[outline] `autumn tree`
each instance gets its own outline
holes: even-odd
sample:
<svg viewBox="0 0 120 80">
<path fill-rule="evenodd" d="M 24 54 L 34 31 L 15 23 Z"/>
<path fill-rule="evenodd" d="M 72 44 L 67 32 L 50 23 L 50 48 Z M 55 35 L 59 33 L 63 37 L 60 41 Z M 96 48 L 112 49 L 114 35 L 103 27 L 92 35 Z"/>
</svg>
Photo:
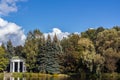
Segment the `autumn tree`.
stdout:
<svg viewBox="0 0 120 80">
<path fill-rule="evenodd" d="M 96 54 L 95 48 L 92 41 L 90 39 L 86 38 L 80 38 L 79 42 L 78 40 L 79 48 L 79 52 L 81 56 L 80 57 L 80 62 L 82 63 L 79 63 L 83 65 L 79 67 L 82 68 L 85 72 L 89 73 L 93 73 L 100 74 L 101 70 L 102 67 L 104 62 L 104 58 L 99 54 Z"/>
<path fill-rule="evenodd" d="M 117 67 L 116 63 L 117 63 L 120 58 L 120 52 L 119 48 L 120 44 L 120 34 L 119 36 L 120 32 L 115 29 L 106 29 L 108 30 L 103 30 L 105 31 L 101 32 L 97 35 L 96 44 L 97 53 L 102 55 L 105 59 L 104 70 L 102 71 L 107 72 L 115 72 Z"/>
<path fill-rule="evenodd" d="M 86 31 L 81 33 L 81 37 L 84 38 L 89 38 L 93 43 L 95 47 L 96 45 L 95 44 L 98 33 L 103 31 L 106 30 L 102 27 L 98 27 L 97 29 L 92 28 L 94 29 L 89 29 Z"/>
<path fill-rule="evenodd" d="M 63 50 L 63 59 L 62 57 L 63 61 L 62 59 L 62 65 L 61 63 L 62 67 L 63 73 L 71 73 L 79 71 L 77 69 L 78 62 L 79 60 L 78 47 L 77 49 L 78 43 L 78 41 L 80 37 L 80 35 L 76 34 L 72 34 L 67 37 L 69 38 L 64 38 L 61 42 L 61 43 Z"/>
</svg>

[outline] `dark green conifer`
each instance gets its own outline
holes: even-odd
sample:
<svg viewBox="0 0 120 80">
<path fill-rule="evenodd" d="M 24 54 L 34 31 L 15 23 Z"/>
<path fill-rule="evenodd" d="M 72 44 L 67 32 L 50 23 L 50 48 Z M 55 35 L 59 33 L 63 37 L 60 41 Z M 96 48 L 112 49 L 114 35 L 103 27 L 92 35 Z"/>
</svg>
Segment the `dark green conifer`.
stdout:
<svg viewBox="0 0 120 80">
<path fill-rule="evenodd" d="M 7 43 L 7 58 L 9 58 L 9 59 L 13 57 L 14 55 L 15 57 L 15 51 L 11 41 L 10 39 Z"/>
</svg>

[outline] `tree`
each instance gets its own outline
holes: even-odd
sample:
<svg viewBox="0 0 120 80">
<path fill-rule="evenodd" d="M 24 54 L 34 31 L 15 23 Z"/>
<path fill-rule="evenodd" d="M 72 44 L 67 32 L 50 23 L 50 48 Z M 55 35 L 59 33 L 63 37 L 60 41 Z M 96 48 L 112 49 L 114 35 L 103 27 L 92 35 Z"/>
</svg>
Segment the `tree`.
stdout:
<svg viewBox="0 0 120 80">
<path fill-rule="evenodd" d="M 56 35 L 56 33 L 53 38 L 53 40 L 52 44 L 54 51 L 53 49 L 54 55 L 53 56 L 55 61 L 54 62 L 54 66 L 53 66 L 55 74 L 56 73 L 60 73 L 61 72 L 60 68 L 61 66 L 60 65 L 61 61 L 60 57 L 62 54 L 62 46 L 61 46 L 59 41 Z"/>
<path fill-rule="evenodd" d="M 6 49 L 5 44 L 2 42 L 1 46 L 5 51 Z"/>
<path fill-rule="evenodd" d="M 6 49 L 7 54 L 7 58 L 9 58 L 9 59 L 13 57 L 14 55 L 15 57 L 15 51 L 11 41 L 10 39 L 7 43 L 7 51 Z"/>
<path fill-rule="evenodd" d="M 120 31 L 120 26 L 115 26 L 112 28 L 117 30 L 115 31 Z"/>
<path fill-rule="evenodd" d="M 92 41 L 89 40 L 91 39 L 85 38 L 81 38 L 78 42 L 81 56 L 80 57 L 80 62 L 82 63 L 79 63 L 83 65 L 81 67 L 85 72 L 89 73 L 93 73 L 100 74 L 101 70 L 101 68 L 104 62 L 104 58 L 99 54 L 96 54 L 95 49 L 95 48 Z"/>
<path fill-rule="evenodd" d="M 47 59 L 46 54 L 46 44 L 45 46 L 46 43 L 44 35 L 41 41 L 41 45 L 39 45 L 39 52 L 37 57 L 37 61 L 38 67 L 39 72 L 44 73 L 46 73 L 46 63 Z"/>
<path fill-rule="evenodd" d="M 54 37 L 53 41 L 51 41 L 51 38 L 49 34 L 46 42 L 46 55 L 47 59 L 46 64 L 46 72 L 49 73 L 53 74 L 56 73 L 60 73 L 59 57 L 58 59 L 58 57 L 61 52 L 61 47 L 59 43 L 56 35 Z"/>
<path fill-rule="evenodd" d="M 96 31 L 95 29 L 89 29 L 86 31 L 81 33 L 81 36 L 85 38 L 88 38 L 93 41 L 94 40 L 96 36 L 95 37 L 96 33 L 95 35 Z"/>
<path fill-rule="evenodd" d="M 95 45 L 96 38 L 99 32 L 101 32 L 105 30 L 103 27 L 99 27 L 96 29 L 89 29 L 86 31 L 81 33 L 81 37 L 84 38 L 89 38 L 93 43 Z"/>
<path fill-rule="evenodd" d="M 62 52 L 62 48 L 59 42 L 59 40 L 58 40 L 56 35 L 54 36 L 52 40 L 51 39 L 50 35 L 49 34 L 46 40 L 45 40 L 43 36 L 42 43 L 39 47 L 39 53 L 37 59 L 39 60 L 37 61 L 39 65 L 38 69 L 39 67 L 39 72 L 44 73 L 48 73 L 52 74 L 56 73 L 60 73 L 60 58 L 59 58 Z"/>
<path fill-rule="evenodd" d="M 5 51 L 1 46 L 0 49 L 0 72 L 4 72 L 2 71 L 6 70 L 8 64 L 8 60 L 9 59 L 5 58 Z"/>
<path fill-rule="evenodd" d="M 117 68 L 116 64 L 118 61 L 120 57 L 120 55 L 115 52 L 114 51 L 112 48 L 108 48 L 108 49 L 104 51 L 104 56 L 106 60 L 105 61 L 105 65 L 104 65 L 106 70 L 104 71 L 106 72 L 110 72 L 108 73 L 114 72 Z"/>
<path fill-rule="evenodd" d="M 69 38 L 64 38 L 61 42 L 61 43 L 63 50 L 63 54 L 61 60 L 62 58 L 62 64 L 61 62 L 62 68 L 62 72 L 65 73 L 69 73 L 78 72 L 77 68 L 78 66 L 79 59 L 79 55 L 78 51 L 79 53 L 78 48 L 78 41 L 80 38 L 81 37 L 77 34 L 72 34 L 67 37 Z"/>
<path fill-rule="evenodd" d="M 27 38 L 25 42 L 25 43 L 24 47 L 23 52 L 25 55 L 27 65 L 27 69 L 30 73 L 30 71 L 34 72 L 38 72 L 37 55 L 38 57 L 39 50 L 39 46 L 41 43 L 41 37 L 43 36 L 41 32 L 37 29 L 32 32 L 31 30 L 28 34 L 27 37 Z"/>
<path fill-rule="evenodd" d="M 23 46 L 19 45 L 21 46 L 17 46 L 13 49 L 15 50 L 15 55 L 21 57 L 25 58 L 25 54 L 23 52 Z"/>
<path fill-rule="evenodd" d="M 120 49 L 119 51 L 120 41 L 120 35 L 119 34 L 120 32 L 115 29 L 109 29 L 105 30 L 101 32 L 97 35 L 96 44 L 96 49 L 97 53 L 102 55 L 105 59 L 104 70 L 102 71 L 107 72 L 115 72 L 117 67 L 116 63 L 117 63 L 120 58 L 120 53 L 119 55 L 120 51 L 119 53 Z"/>
</svg>

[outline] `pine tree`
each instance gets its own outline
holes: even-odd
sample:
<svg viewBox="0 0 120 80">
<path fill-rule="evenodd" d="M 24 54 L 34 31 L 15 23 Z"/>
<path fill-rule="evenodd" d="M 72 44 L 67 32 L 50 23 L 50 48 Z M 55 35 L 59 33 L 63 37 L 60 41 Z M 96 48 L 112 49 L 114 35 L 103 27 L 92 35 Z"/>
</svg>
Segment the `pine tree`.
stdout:
<svg viewBox="0 0 120 80">
<path fill-rule="evenodd" d="M 52 67 L 54 60 L 52 59 L 55 59 L 51 56 L 53 55 L 52 52 L 53 51 L 52 48 L 52 43 L 50 35 L 49 34 L 46 42 L 46 48 L 45 46 L 46 50 L 45 48 L 46 52 L 46 59 L 47 57 L 46 62 L 46 73 L 53 73 L 52 68 Z"/>
<path fill-rule="evenodd" d="M 39 72 L 44 73 L 46 73 L 45 66 L 46 68 L 46 58 L 47 60 L 46 55 L 46 53 L 45 46 L 46 48 L 45 43 L 45 38 L 44 35 L 41 41 L 41 44 L 39 46 L 39 52 L 37 57 L 37 61 L 38 67 Z"/>
<path fill-rule="evenodd" d="M 56 35 L 54 37 L 52 42 L 51 39 L 49 35 L 48 34 L 48 38 L 46 44 L 46 53 L 47 51 L 46 55 L 47 59 L 47 61 L 46 65 L 47 63 L 46 68 L 47 73 L 51 73 L 52 74 L 56 73 L 60 73 L 60 63 L 59 65 L 60 61 L 59 56 L 61 52 L 62 54 L 62 50 Z"/>
<path fill-rule="evenodd" d="M 61 66 L 60 65 L 61 61 L 60 57 L 62 54 L 62 46 L 61 46 L 59 41 L 55 33 L 55 36 L 53 38 L 53 45 L 54 51 L 53 49 L 54 54 L 54 58 L 55 62 L 54 63 L 54 67 L 55 73 L 60 73 L 60 68 Z"/>
<path fill-rule="evenodd" d="M 7 56 L 9 59 L 13 57 L 14 55 L 15 57 L 15 51 L 11 41 L 10 39 L 7 43 Z"/>
<path fill-rule="evenodd" d="M 39 49 L 40 47 L 38 57 L 39 71 L 42 73 L 48 73 L 52 74 L 56 73 L 60 73 L 59 57 L 59 53 L 63 52 L 62 51 L 61 47 L 58 40 L 56 35 L 55 34 L 54 38 L 52 42 L 50 35 L 49 34 L 46 41 L 45 41 L 44 37 L 42 41 L 42 45 L 40 45 Z"/>
</svg>

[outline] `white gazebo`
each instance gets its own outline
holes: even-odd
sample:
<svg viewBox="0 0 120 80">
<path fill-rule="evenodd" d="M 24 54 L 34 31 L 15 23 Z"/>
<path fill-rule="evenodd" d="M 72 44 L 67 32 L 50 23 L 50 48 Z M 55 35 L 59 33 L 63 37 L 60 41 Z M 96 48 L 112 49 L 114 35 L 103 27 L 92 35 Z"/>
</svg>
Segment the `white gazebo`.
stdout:
<svg viewBox="0 0 120 80">
<path fill-rule="evenodd" d="M 10 60 L 10 72 L 25 72 L 26 71 L 25 60 L 20 58 L 16 56 L 17 57 L 12 57 Z"/>
</svg>

